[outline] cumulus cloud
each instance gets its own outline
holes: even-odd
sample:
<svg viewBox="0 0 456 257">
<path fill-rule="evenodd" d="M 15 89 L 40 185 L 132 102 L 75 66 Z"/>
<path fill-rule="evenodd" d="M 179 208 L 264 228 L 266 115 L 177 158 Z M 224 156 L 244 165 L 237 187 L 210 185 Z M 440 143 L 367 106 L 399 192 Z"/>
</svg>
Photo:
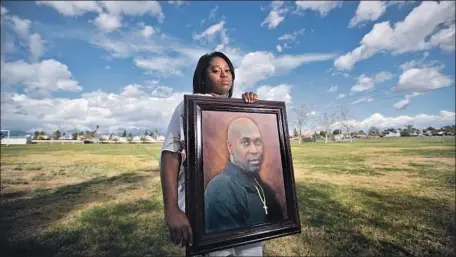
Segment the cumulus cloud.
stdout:
<svg viewBox="0 0 456 257">
<path fill-rule="evenodd" d="M 402 115 L 394 117 L 387 117 L 379 113 L 374 113 L 369 117 L 365 119 L 361 120 L 350 120 L 346 122 L 351 125 L 353 131 L 364 130 L 366 133 L 371 127 L 375 127 L 381 130 L 389 128 L 404 128 L 407 124 L 412 124 L 415 128 L 422 129 L 426 128 L 430 126 L 435 127 L 441 127 L 447 125 L 455 124 L 455 113 L 449 111 L 443 110 L 436 114 L 424 114 L 424 113 L 413 116 L 406 115 Z M 331 129 L 337 129 L 343 127 L 340 122 L 336 122 L 331 125 Z"/>
<path fill-rule="evenodd" d="M 142 35 L 146 38 L 150 37 L 151 35 L 155 33 L 155 29 L 151 26 L 147 25 L 142 29 Z"/>
<path fill-rule="evenodd" d="M 175 108 L 183 98 L 183 94 L 188 94 L 191 92 L 176 92 L 164 97 L 153 96 L 148 94 L 140 89 L 140 85 L 133 84 L 126 86 L 120 94 L 107 93 L 100 90 L 82 94 L 80 98 L 71 99 L 65 98 L 50 98 L 34 99 L 22 94 L 16 93 L 2 92 L 2 126 L 9 128 L 13 128 L 22 129 L 27 131 L 42 127 L 49 133 L 58 129 L 62 131 L 76 129 L 81 131 L 92 130 L 96 125 L 100 125 L 100 131 L 114 131 L 120 128 L 144 128 L 165 130 L 171 116 Z"/>
<path fill-rule="evenodd" d="M 393 88 L 393 91 L 398 93 L 411 92 L 425 92 L 436 89 L 451 86 L 454 82 L 449 76 L 443 75 L 440 71 L 443 67 L 427 67 L 423 68 L 411 68 L 406 70 L 400 75 L 399 80 L 397 86 Z"/>
<path fill-rule="evenodd" d="M 341 56 L 334 61 L 334 66 L 338 69 L 350 70 L 358 62 L 369 58 L 379 52 L 388 51 L 395 55 L 411 52 L 426 50 L 435 47 L 439 47 L 444 50 L 451 50 L 450 44 L 454 42 L 454 37 L 451 37 L 454 30 L 454 21 L 455 5 L 454 1 L 443 1 L 439 3 L 432 1 L 424 1 L 417 7 L 412 10 L 403 21 L 396 22 L 393 26 L 387 21 L 375 24 L 370 32 L 365 35 L 360 42 L 360 46 L 351 51 L 346 54 Z M 433 35 L 439 28 L 443 24 L 447 24 L 448 28 Z"/>
<path fill-rule="evenodd" d="M 98 28 L 99 28 L 103 31 L 107 32 L 111 32 L 121 27 L 121 16 L 111 14 L 107 13 L 100 13 L 98 17 L 96 18 L 94 22 Z"/>
<path fill-rule="evenodd" d="M 64 16 L 80 16 L 90 12 L 101 12 L 102 8 L 100 7 L 96 1 L 36 1 L 37 5 L 46 5 L 55 9 L 61 14 Z"/>
<path fill-rule="evenodd" d="M 387 2 L 381 1 L 360 1 L 358 6 L 356 12 L 355 16 L 350 20 L 349 27 L 351 28 L 357 26 L 357 25 L 367 21 L 375 21 L 378 19 L 385 13 L 387 5 L 388 5 Z"/>
<path fill-rule="evenodd" d="M 11 25 L 14 30 L 17 34 L 23 38 L 28 38 L 31 24 L 31 21 L 27 19 L 22 19 L 17 16 L 13 15 L 14 16 L 7 16 L 10 22 L 11 20 Z"/>
<path fill-rule="evenodd" d="M 358 92 L 371 91 L 375 88 L 376 84 L 389 80 L 393 77 L 391 73 L 382 71 L 377 74 L 373 77 L 369 77 L 363 74 L 359 76 L 357 80 L 358 80 L 357 84 L 355 85 L 351 88 L 351 92 Z"/>
<path fill-rule="evenodd" d="M 78 1 L 63 2 L 59 1 L 38 1 L 37 5 L 45 5 L 55 9 L 64 16 L 80 16 L 89 13 L 98 13 L 98 14 L 93 23 L 103 31 L 106 32 L 111 32 L 121 27 L 122 25 L 122 16 L 137 16 L 150 15 L 156 17 L 159 22 L 162 23 L 165 17 L 162 10 L 159 2 L 155 1 Z"/>
<path fill-rule="evenodd" d="M 165 15 L 164 15 L 159 2 L 155 1 L 104 1 L 99 3 L 110 13 L 114 15 L 118 15 L 137 16 L 142 16 L 147 14 L 156 17 L 159 22 L 163 22 Z"/>
<path fill-rule="evenodd" d="M 1 73 L 1 77 L 2 85 L 20 86 L 24 86 L 26 92 L 38 91 L 43 93 L 48 92 L 60 91 L 77 92 L 81 91 L 82 87 L 79 85 L 78 81 L 74 80 L 72 75 L 67 66 L 53 59 L 45 60 L 38 63 L 27 63 L 21 60 L 13 62 L 2 62 Z"/>
<path fill-rule="evenodd" d="M 258 95 L 260 99 L 264 100 L 279 101 L 283 101 L 287 104 L 291 104 L 292 102 L 292 97 L 290 92 L 292 86 L 290 85 L 285 84 L 281 84 L 277 86 L 270 86 L 266 85 L 260 86 L 257 90 L 257 95 Z"/>
<path fill-rule="evenodd" d="M 41 36 L 37 33 L 33 33 L 35 34 L 30 35 L 29 40 L 29 46 L 30 52 L 32 56 L 32 60 L 34 61 L 38 61 L 40 59 L 44 52 L 44 42 L 41 38 Z"/>
<path fill-rule="evenodd" d="M 314 11 L 319 13 L 321 17 L 325 17 L 330 11 L 334 9 L 342 6 L 342 1 L 296 1 L 297 10 L 300 11 L 300 10 L 304 11 L 309 10 Z"/>
</svg>

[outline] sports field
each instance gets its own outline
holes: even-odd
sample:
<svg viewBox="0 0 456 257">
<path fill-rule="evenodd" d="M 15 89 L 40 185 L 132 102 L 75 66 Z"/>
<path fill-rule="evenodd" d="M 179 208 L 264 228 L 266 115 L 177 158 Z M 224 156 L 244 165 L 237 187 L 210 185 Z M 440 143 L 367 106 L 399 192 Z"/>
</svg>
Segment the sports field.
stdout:
<svg viewBox="0 0 456 257">
<path fill-rule="evenodd" d="M 303 230 L 302 234 L 266 241 L 264 255 L 269 256 L 362 256 L 395 255 L 433 256 L 452 255 L 455 250 L 455 141 L 409 140 L 371 141 L 347 143 L 314 143 L 292 144 L 292 150 L 300 213 Z M 2 256 L 151 256 L 183 255 L 184 250 L 169 243 L 167 230 L 163 221 L 163 209 L 158 162 L 160 145 L 32 145 L 1 147 L 1 166 L 2 202 L 0 216 Z"/>
</svg>

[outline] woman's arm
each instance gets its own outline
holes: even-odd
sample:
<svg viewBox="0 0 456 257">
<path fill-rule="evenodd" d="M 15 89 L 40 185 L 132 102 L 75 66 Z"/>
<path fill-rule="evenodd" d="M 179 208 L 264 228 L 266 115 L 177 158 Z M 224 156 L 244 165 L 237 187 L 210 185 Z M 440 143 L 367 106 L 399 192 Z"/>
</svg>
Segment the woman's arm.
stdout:
<svg viewBox="0 0 456 257">
<path fill-rule="evenodd" d="M 164 203 L 165 221 L 170 231 L 171 240 L 176 244 L 186 245 L 187 243 L 191 245 L 192 241 L 192 230 L 186 215 L 180 210 L 177 203 L 178 198 L 177 191 L 177 180 L 180 163 L 180 153 L 168 151 L 163 151 L 161 159 L 161 174 L 160 172 L 163 197 Z"/>
</svg>

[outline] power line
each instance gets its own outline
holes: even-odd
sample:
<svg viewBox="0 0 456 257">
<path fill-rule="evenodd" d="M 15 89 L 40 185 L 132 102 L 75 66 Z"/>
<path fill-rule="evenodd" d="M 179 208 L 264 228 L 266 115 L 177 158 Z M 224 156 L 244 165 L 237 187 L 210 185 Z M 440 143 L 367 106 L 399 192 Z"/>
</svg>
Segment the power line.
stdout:
<svg viewBox="0 0 456 257">
<path fill-rule="evenodd" d="M 379 96 L 383 96 L 383 94 L 379 94 L 370 96 L 365 96 L 365 98 L 373 98 L 373 101 L 363 102 L 356 103 L 356 105 L 358 105 L 370 103 L 374 101 L 378 102 L 379 101 L 387 100 L 397 98 L 401 98 L 407 96 L 405 95 L 410 95 L 410 93 L 404 93 L 402 94 L 397 94 L 392 96 L 386 97 L 376 98 Z M 347 104 L 341 104 L 336 106 L 326 107 L 323 105 L 312 106 L 311 105 L 312 109 L 325 110 L 342 108 L 343 107 L 350 104 L 350 105 L 354 105 L 353 103 L 349 103 Z M 436 91 L 446 89 L 444 88 L 448 88 L 455 87 L 456 85 L 451 85 L 451 86 L 434 89 L 431 91 Z"/>
</svg>

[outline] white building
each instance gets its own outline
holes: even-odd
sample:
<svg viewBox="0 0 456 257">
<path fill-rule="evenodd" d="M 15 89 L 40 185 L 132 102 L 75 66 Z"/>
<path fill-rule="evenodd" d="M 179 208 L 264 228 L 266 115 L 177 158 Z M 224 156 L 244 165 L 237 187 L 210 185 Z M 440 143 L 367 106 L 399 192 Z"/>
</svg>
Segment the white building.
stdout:
<svg viewBox="0 0 456 257">
<path fill-rule="evenodd" d="M 385 134 L 384 137 L 400 137 L 401 135 L 399 131 L 396 132 L 388 131 L 389 132 Z"/>
</svg>

